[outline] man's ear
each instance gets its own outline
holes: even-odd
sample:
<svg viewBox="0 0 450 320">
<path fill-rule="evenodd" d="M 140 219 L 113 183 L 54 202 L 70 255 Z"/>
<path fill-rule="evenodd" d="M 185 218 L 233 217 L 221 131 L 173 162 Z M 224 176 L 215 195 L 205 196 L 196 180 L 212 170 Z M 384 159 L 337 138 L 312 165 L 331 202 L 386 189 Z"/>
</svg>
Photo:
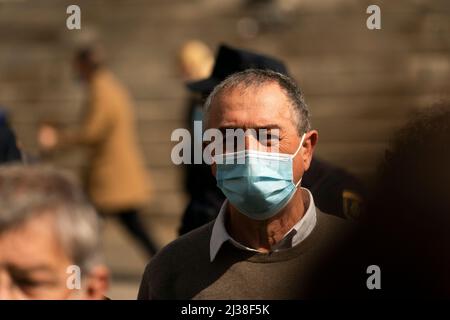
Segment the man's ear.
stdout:
<svg viewBox="0 0 450 320">
<path fill-rule="evenodd" d="M 87 300 L 103 300 L 106 298 L 106 294 L 109 288 L 110 274 L 109 270 L 106 266 L 102 265 L 98 265 L 93 267 L 89 273 L 86 280 L 86 290 L 85 294 Z"/>
<path fill-rule="evenodd" d="M 312 159 L 315 147 L 318 141 L 318 131 L 316 130 L 309 130 L 305 135 L 304 141 L 303 142 L 303 146 L 301 150 L 302 154 L 303 163 L 304 171 L 306 171 L 309 169 Z"/>
</svg>

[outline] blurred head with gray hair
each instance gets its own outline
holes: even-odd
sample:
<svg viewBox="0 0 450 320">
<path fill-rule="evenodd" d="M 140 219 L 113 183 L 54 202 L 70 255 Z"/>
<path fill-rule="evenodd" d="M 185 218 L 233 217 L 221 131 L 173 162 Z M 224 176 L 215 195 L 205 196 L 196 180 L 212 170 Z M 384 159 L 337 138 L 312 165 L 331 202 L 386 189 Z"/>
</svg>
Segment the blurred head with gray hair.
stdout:
<svg viewBox="0 0 450 320">
<path fill-rule="evenodd" d="M 86 199 L 77 182 L 68 174 L 49 167 L 35 166 L 9 165 L 0 168 L 0 299 L 30 298 L 35 299 L 102 299 L 108 286 L 109 271 L 99 263 L 99 230 L 96 212 Z"/>
</svg>

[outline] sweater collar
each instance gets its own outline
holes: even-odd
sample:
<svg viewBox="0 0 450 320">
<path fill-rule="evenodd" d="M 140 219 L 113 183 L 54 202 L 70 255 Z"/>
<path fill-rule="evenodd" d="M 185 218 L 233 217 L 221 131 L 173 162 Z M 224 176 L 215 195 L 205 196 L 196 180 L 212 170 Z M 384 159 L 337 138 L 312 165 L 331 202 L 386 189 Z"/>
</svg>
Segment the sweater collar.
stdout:
<svg viewBox="0 0 450 320">
<path fill-rule="evenodd" d="M 301 188 L 307 192 L 309 199 L 308 204 L 307 202 L 308 207 L 304 215 L 285 235 L 281 241 L 271 248 L 275 252 L 294 247 L 305 239 L 315 227 L 317 219 L 316 209 L 311 192 L 305 188 Z M 246 246 L 233 239 L 226 230 L 225 224 L 225 220 L 228 202 L 228 200 L 225 200 L 215 221 L 211 235 L 210 244 L 210 261 L 213 262 L 223 244 L 228 241 L 241 250 L 257 253 L 257 250 Z"/>
</svg>

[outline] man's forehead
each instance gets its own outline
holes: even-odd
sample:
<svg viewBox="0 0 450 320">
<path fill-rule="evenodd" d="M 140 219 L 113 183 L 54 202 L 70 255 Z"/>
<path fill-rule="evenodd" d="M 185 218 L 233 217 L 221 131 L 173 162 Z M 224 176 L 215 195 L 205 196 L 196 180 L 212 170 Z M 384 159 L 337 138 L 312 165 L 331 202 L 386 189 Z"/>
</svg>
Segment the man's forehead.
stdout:
<svg viewBox="0 0 450 320">
<path fill-rule="evenodd" d="M 279 127 L 282 121 L 291 118 L 289 107 L 290 103 L 285 93 L 277 83 L 267 83 L 262 85 L 246 87 L 239 86 L 223 91 L 212 103 L 210 116 L 213 123 L 219 127 L 243 127 L 245 122 L 246 126 L 255 128 L 262 127 Z"/>
<path fill-rule="evenodd" d="M 245 84 L 243 83 L 223 88 L 212 102 L 220 107 L 224 104 L 234 103 L 240 105 L 248 101 L 257 101 L 271 103 L 287 102 L 286 92 L 282 89 L 278 83 L 273 81 L 257 84 Z"/>
<path fill-rule="evenodd" d="M 57 260 L 66 260 L 67 258 L 56 234 L 54 217 L 48 214 L 45 214 L 34 217 L 22 224 L 0 233 L 0 264 L 7 262 L 15 265 L 19 265 L 25 268 L 31 268 L 38 266 L 51 265 Z"/>
</svg>

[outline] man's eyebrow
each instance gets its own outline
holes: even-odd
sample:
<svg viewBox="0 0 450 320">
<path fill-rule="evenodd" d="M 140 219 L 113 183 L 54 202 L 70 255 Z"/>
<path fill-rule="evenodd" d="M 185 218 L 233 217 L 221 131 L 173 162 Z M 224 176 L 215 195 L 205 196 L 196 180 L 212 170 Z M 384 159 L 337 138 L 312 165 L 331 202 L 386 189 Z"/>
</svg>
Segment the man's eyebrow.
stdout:
<svg viewBox="0 0 450 320">
<path fill-rule="evenodd" d="M 223 131 L 227 129 L 235 129 L 233 130 L 239 129 L 243 129 L 244 131 L 248 129 L 280 129 L 280 126 L 277 124 L 266 124 L 262 125 L 247 127 L 241 127 L 230 125 L 219 126 L 219 130 Z"/>
<path fill-rule="evenodd" d="M 21 274 L 26 274 L 40 271 L 49 272 L 53 273 L 53 270 L 49 266 L 41 264 L 42 265 L 37 265 L 26 267 L 20 267 L 12 265 L 7 266 L 8 269 L 16 274 L 23 275 Z"/>
</svg>

